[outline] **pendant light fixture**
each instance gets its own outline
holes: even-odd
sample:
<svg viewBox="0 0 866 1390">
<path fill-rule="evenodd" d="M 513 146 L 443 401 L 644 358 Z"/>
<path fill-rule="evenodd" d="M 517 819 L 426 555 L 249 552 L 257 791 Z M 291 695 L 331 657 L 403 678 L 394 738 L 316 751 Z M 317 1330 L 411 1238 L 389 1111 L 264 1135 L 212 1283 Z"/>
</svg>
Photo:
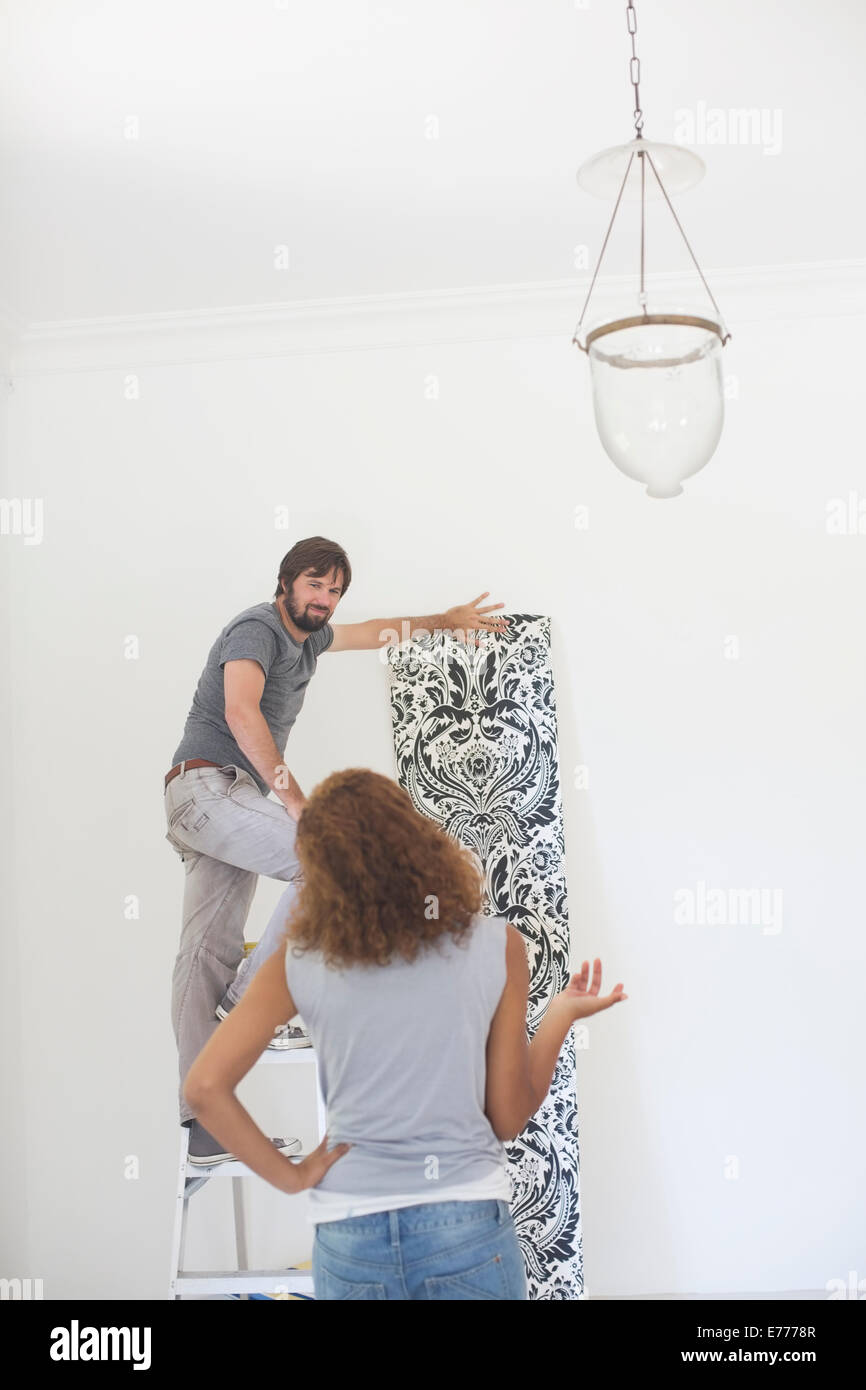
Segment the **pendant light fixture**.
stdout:
<svg viewBox="0 0 866 1390">
<path fill-rule="evenodd" d="M 634 139 L 628 144 L 604 150 L 582 165 L 577 176 L 579 185 L 593 195 L 609 199 L 615 191 L 616 201 L 573 340 L 588 356 L 591 372 L 595 419 L 601 443 L 614 464 L 629 477 L 644 483 L 650 497 L 670 497 L 682 494 L 682 481 L 699 471 L 712 457 L 721 434 L 725 411 L 720 352 L 730 336 L 669 197 L 696 185 L 706 170 L 702 159 L 685 147 L 646 141 L 642 135 L 644 119 L 639 97 L 640 65 L 636 50 L 637 23 L 634 3 L 630 0 L 625 10 L 631 40 L 630 80 L 634 90 Z M 670 304 L 649 304 L 645 280 L 647 198 L 663 196 L 715 310 L 715 318 Z M 585 317 L 618 210 L 623 201 L 640 200 L 640 287 L 632 311 L 583 332 Z"/>
</svg>

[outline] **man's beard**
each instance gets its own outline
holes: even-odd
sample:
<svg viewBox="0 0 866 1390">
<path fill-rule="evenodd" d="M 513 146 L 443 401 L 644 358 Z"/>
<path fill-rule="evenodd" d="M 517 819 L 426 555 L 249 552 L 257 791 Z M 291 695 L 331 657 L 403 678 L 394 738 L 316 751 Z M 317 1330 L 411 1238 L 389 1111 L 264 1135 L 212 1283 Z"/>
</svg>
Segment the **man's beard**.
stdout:
<svg viewBox="0 0 866 1390">
<path fill-rule="evenodd" d="M 328 618 L 327 612 L 320 614 L 310 613 L 305 610 L 299 610 L 293 601 L 286 597 L 286 608 L 290 617 L 297 627 L 303 631 L 311 632 L 320 630 Z"/>
</svg>

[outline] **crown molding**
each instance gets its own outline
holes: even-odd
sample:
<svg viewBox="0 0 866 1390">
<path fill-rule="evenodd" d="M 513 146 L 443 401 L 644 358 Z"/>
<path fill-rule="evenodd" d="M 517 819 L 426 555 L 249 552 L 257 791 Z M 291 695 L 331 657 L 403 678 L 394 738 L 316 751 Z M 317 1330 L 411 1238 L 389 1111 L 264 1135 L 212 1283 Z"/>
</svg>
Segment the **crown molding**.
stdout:
<svg viewBox="0 0 866 1390">
<path fill-rule="evenodd" d="M 569 345 L 590 283 L 588 276 L 572 280 L 231 307 L 209 310 L 22 324 L 18 316 L 9 315 L 7 340 L 0 308 L 0 351 L 8 353 L 14 378 L 62 372 L 130 370 L 144 367 L 433 345 L 458 342 L 554 337 Z M 710 270 L 705 275 L 734 339 L 740 324 L 770 320 L 796 320 L 866 314 L 866 260 L 854 260 Z M 712 309 L 696 274 L 648 275 L 647 288 L 663 293 L 667 303 Z M 599 277 L 592 299 L 592 319 L 622 306 L 623 296 L 634 295 L 635 276 Z"/>
<path fill-rule="evenodd" d="M 24 320 L 7 304 L 0 302 L 0 375 L 8 378 L 11 374 L 16 350 L 25 330 Z"/>
</svg>

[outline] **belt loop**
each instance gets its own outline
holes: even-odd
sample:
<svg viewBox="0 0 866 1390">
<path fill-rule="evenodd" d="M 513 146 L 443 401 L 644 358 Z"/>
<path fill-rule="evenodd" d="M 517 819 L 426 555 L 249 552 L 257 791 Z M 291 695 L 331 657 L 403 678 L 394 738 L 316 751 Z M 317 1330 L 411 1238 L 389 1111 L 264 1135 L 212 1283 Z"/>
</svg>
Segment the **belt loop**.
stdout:
<svg viewBox="0 0 866 1390">
<path fill-rule="evenodd" d="M 179 775 L 182 779 L 185 773 L 185 764 L 187 760 L 183 759 L 180 764 L 180 771 Z"/>
</svg>

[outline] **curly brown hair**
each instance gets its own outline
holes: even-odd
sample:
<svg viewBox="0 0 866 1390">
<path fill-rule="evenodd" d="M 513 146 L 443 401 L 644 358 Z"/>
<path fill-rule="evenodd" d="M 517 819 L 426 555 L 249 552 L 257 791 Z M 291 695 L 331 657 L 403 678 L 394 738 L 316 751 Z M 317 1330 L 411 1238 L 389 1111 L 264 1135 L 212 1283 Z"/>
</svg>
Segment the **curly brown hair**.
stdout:
<svg viewBox="0 0 866 1390">
<path fill-rule="evenodd" d="M 303 877 L 286 929 L 286 944 L 300 950 L 321 950 L 325 963 L 338 968 L 357 963 L 385 965 L 396 955 L 412 962 L 422 948 L 447 935 L 462 942 L 482 904 L 482 874 L 479 860 L 438 825 L 416 811 L 407 792 L 388 777 L 366 769 L 354 768 L 331 774 L 314 789 L 299 818 L 295 843 Z"/>
</svg>

